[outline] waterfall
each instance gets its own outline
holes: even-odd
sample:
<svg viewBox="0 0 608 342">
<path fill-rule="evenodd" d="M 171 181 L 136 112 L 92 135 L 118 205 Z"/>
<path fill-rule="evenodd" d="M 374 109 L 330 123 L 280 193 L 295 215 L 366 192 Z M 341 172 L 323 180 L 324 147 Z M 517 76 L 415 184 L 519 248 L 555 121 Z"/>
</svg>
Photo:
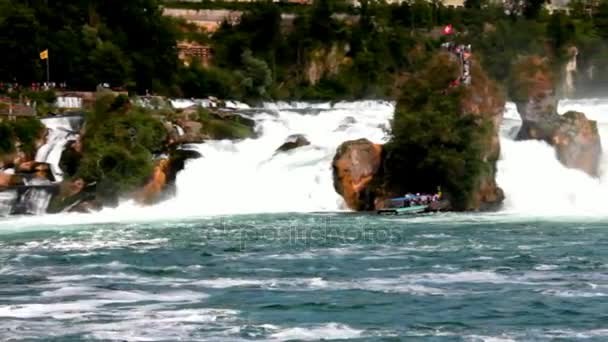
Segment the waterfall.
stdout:
<svg viewBox="0 0 608 342">
<path fill-rule="evenodd" d="M 605 203 L 605 198 L 608 193 L 608 119 L 605 115 L 608 111 L 608 99 L 588 99 L 584 100 L 564 100 L 559 103 L 558 110 L 561 114 L 572 109 L 585 113 L 587 117 L 598 122 L 598 128 L 604 150 L 600 167 L 600 175 L 599 179 L 594 178 L 579 170 L 566 168 L 557 160 L 554 148 L 541 141 L 514 141 L 514 135 L 505 133 L 518 126 L 517 112 L 513 104 L 509 104 L 505 113 L 505 119 L 501 132 L 501 159 L 498 164 L 497 182 L 505 192 L 505 210 L 521 213 L 539 215 L 556 215 L 579 214 L 602 215 L 608 213 L 608 207 Z"/>
<path fill-rule="evenodd" d="M 63 178 L 63 172 L 59 166 L 62 153 L 65 147 L 68 142 L 77 140 L 81 125 L 84 119 L 80 116 L 63 116 L 61 117 L 55 117 L 45 118 L 41 120 L 48 130 L 46 142 L 37 152 L 37 153 L 34 161 L 48 163 L 54 176 L 56 181 L 61 181 Z"/>
<path fill-rule="evenodd" d="M 183 128 L 180 126 L 176 124 L 173 125 L 173 126 L 178 136 L 184 136 L 185 133 Z"/>
<path fill-rule="evenodd" d="M 18 194 L 16 190 L 7 190 L 3 191 L 0 191 L 0 217 L 2 217 L 10 215 L 12 211 L 16 201 L 18 197 Z"/>
<path fill-rule="evenodd" d="M 334 190 L 331 164 L 337 148 L 343 141 L 364 138 L 379 143 L 387 140 L 387 129 L 394 110 L 394 103 L 377 101 L 360 101 L 360 102 L 329 104 L 281 103 L 267 104 L 261 109 L 246 110 L 256 122 L 256 130 L 259 134 L 258 138 L 239 141 L 213 141 L 191 146 L 200 152 L 203 157 L 188 162 L 184 170 L 178 174 L 176 182 L 177 188 L 176 197 L 159 206 L 174 214 L 207 214 L 269 212 L 289 212 L 339 210 L 344 208 L 342 199 Z M 293 134 L 303 134 L 312 144 L 286 152 L 275 153 L 278 148 Z"/>
<path fill-rule="evenodd" d="M 30 181 L 19 199 L 18 211 L 22 214 L 40 215 L 45 213 L 51 198 L 52 194 L 48 186 L 51 185 L 50 181 L 43 179 L 37 179 L 35 178 Z"/>
</svg>

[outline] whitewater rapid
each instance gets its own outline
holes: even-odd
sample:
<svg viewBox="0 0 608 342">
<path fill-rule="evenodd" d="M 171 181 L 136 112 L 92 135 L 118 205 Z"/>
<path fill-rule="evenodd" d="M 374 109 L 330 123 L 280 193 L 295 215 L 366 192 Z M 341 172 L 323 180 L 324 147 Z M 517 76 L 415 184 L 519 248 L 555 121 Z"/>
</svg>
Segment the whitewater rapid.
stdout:
<svg viewBox="0 0 608 342">
<path fill-rule="evenodd" d="M 505 212 L 527 215 L 550 216 L 572 215 L 603 216 L 608 215 L 608 205 L 604 202 L 608 193 L 608 124 L 608 99 L 589 99 L 585 100 L 561 100 L 557 109 L 560 114 L 573 110 L 585 113 L 588 118 L 597 121 L 603 149 L 599 178 L 594 178 L 581 171 L 564 167 L 557 159 L 553 148 L 542 141 L 513 141 L 514 128 L 522 124 L 514 104 L 508 104 L 505 112 L 501 140 L 501 158 L 498 164 L 497 182 L 504 191 L 506 197 L 503 208 Z"/>
<path fill-rule="evenodd" d="M 177 175 L 177 192 L 175 198 L 151 207 L 141 207 L 131 201 L 125 201 L 117 208 L 107 208 L 95 214 L 66 214 L 38 217 L 23 217 L 10 219 L 14 223 L 21 222 L 25 226 L 33 222 L 45 224 L 65 224 L 126 221 L 174 220 L 189 217 L 207 217 L 219 215 L 290 212 L 333 212 L 346 210 L 343 199 L 334 191 L 331 164 L 337 148 L 343 141 L 366 138 L 376 143 L 386 142 L 390 137 L 389 129 L 395 103 L 379 101 L 360 101 L 335 103 L 273 103 L 257 109 L 240 106 L 243 114 L 255 120 L 257 137 L 240 141 L 213 141 L 191 146 L 202 154 L 202 158 L 188 161 L 184 170 Z M 534 216 L 549 219 L 572 216 L 603 217 L 608 215 L 608 207 L 602 202 L 608 191 L 608 153 L 603 154 L 600 179 L 594 179 L 580 171 L 569 169 L 559 163 L 552 148 L 542 141 L 513 141 L 521 121 L 513 103 L 508 103 L 501 128 L 501 157 L 498 163 L 497 181 L 507 197 L 500 213 L 485 214 L 489 220 L 517 219 Z M 586 113 L 589 118 L 597 120 L 604 149 L 608 149 L 608 117 L 603 117 L 608 110 L 608 99 L 560 101 L 559 111 L 576 110 Z M 304 135 L 312 144 L 286 152 L 276 152 L 277 148 L 295 134 Z M 433 220 L 454 219 L 434 216 Z M 61 148 L 64 140 L 57 139 Z M 457 219 L 470 219 L 467 215 Z"/>
<path fill-rule="evenodd" d="M 166 205 L 175 210 L 187 213 L 223 214 L 242 213 L 334 211 L 345 209 L 343 199 L 334 191 L 331 164 L 337 148 L 345 140 L 366 138 L 376 143 L 386 142 L 388 138 L 388 127 L 394 105 L 389 102 L 368 101 L 364 102 L 308 105 L 279 103 L 266 105 L 251 116 L 256 122 L 255 130 L 260 137 L 237 142 L 227 141 L 212 141 L 196 146 L 203 158 L 190 161 L 177 178 L 177 196 Z M 285 152 L 277 152 L 277 148 L 295 134 L 300 134 L 310 141 L 310 145 Z"/>
</svg>

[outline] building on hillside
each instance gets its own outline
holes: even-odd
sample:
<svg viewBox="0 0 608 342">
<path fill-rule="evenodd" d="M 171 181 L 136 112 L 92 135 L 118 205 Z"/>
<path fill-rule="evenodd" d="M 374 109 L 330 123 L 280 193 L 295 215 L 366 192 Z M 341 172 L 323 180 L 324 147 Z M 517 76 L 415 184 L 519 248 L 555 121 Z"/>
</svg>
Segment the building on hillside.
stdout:
<svg viewBox="0 0 608 342">
<path fill-rule="evenodd" d="M 194 63 L 200 63 L 203 67 L 208 67 L 212 58 L 212 52 L 211 47 L 207 45 L 203 45 L 193 42 L 182 41 L 177 43 L 178 51 L 178 56 L 181 61 L 187 66 L 191 65 Z"/>
<path fill-rule="evenodd" d="M 55 105 L 58 109 L 79 109 L 83 108 L 83 97 L 78 94 L 73 94 L 65 93 L 60 96 L 57 96 L 56 100 Z"/>
<path fill-rule="evenodd" d="M 208 32 L 215 32 L 224 21 L 233 24 L 238 23 L 242 15 L 242 11 L 235 11 L 220 9 L 204 9 L 198 10 L 165 8 L 162 15 L 179 18 L 203 28 Z"/>
<path fill-rule="evenodd" d="M 462 7 L 464 6 L 464 0 L 440 0 L 445 6 Z M 400 4 L 405 2 L 409 2 L 409 0 L 384 0 L 389 4 Z M 360 0 L 348 0 L 348 2 L 352 5 L 356 7 L 360 6 Z"/>
</svg>

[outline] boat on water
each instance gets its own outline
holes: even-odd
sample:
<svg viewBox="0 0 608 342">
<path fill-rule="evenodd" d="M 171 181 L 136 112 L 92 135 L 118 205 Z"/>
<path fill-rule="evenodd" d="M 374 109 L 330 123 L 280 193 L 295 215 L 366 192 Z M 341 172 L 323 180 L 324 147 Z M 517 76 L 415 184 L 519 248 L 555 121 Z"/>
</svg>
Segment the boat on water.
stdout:
<svg viewBox="0 0 608 342">
<path fill-rule="evenodd" d="M 413 205 L 413 206 L 393 208 L 386 208 L 377 210 L 378 215 L 379 214 L 391 214 L 396 215 L 415 214 L 422 213 L 428 210 L 428 205 Z"/>
<path fill-rule="evenodd" d="M 429 195 L 428 201 L 426 196 L 424 196 L 424 200 L 421 200 L 419 196 L 407 196 L 403 197 L 393 198 L 387 200 L 386 207 L 378 210 L 377 211 L 378 214 L 407 215 L 418 214 L 426 212 L 430 210 L 429 204 L 431 203 L 431 198 Z"/>
</svg>

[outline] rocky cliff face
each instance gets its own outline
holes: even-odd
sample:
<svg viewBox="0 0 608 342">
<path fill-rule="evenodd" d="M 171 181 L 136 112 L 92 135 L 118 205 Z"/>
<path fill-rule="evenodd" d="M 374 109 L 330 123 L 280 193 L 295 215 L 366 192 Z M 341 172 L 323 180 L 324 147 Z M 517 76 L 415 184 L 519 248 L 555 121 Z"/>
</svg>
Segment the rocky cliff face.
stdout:
<svg viewBox="0 0 608 342">
<path fill-rule="evenodd" d="M 547 61 L 538 56 L 531 56 L 520 60 L 513 68 L 510 89 L 523 122 L 517 137 L 518 140 L 527 140 L 531 139 L 542 140 L 555 147 L 557 158 L 567 167 L 581 170 L 592 176 L 597 176 L 602 149 L 599 135 L 595 121 L 588 120 L 584 113 L 570 112 L 560 115 L 556 112 L 558 101 L 555 94 L 554 78 L 549 68 Z"/>
<path fill-rule="evenodd" d="M 505 96 L 496 83 L 490 79 L 481 68 L 479 62 L 473 58 L 471 70 L 472 81 L 470 86 L 465 89 L 462 99 L 462 114 L 476 117 L 489 124 L 489 128 L 482 138 L 481 151 L 481 160 L 484 165 L 484 169 L 476 179 L 475 190 L 470 202 L 465 209 L 472 210 L 490 210 L 498 208 L 504 199 L 504 191 L 496 184 L 496 163 L 500 157 L 500 144 L 499 131 L 505 106 Z"/>
<path fill-rule="evenodd" d="M 393 139 L 385 146 L 376 145 L 364 139 L 345 142 L 338 149 L 333 163 L 334 185 L 337 192 L 342 195 L 347 205 L 353 210 L 369 210 L 381 208 L 389 197 L 401 196 L 407 192 L 434 192 L 440 185 L 451 203 L 444 203 L 442 207 L 457 210 L 484 210 L 498 208 L 505 196 L 495 181 L 496 163 L 500 154 L 500 143 L 498 133 L 506 100 L 496 84 L 488 78 L 474 60 L 471 68 L 472 82 L 470 86 L 450 88 L 449 83 L 459 75 L 457 63 L 448 54 L 439 54 L 430 61 L 428 66 L 410 78 L 409 89 L 405 90 L 396 109 L 393 125 Z"/>
<path fill-rule="evenodd" d="M 141 204 L 148 205 L 155 204 L 174 194 L 175 189 L 175 182 L 177 173 L 185 168 L 185 162 L 190 159 L 195 159 L 201 157 L 200 153 L 190 150 L 175 150 L 170 153 L 169 158 L 157 160 L 153 172 L 148 181 L 134 196 L 137 202 Z"/>
<path fill-rule="evenodd" d="M 338 148 L 332 164 L 333 170 L 335 190 L 343 197 L 348 207 L 354 210 L 371 210 L 375 207 L 374 202 L 376 189 L 372 182 L 377 175 L 380 169 L 382 161 L 382 146 L 371 142 L 366 139 L 343 142 Z"/>
<path fill-rule="evenodd" d="M 311 85 L 315 85 L 324 76 L 337 74 L 341 65 L 350 63 L 350 60 L 346 56 L 349 50 L 349 46 L 345 44 L 341 45 L 336 43 L 329 47 L 325 47 L 316 49 L 309 53 L 307 64 L 305 70 L 306 79 Z"/>
</svg>

